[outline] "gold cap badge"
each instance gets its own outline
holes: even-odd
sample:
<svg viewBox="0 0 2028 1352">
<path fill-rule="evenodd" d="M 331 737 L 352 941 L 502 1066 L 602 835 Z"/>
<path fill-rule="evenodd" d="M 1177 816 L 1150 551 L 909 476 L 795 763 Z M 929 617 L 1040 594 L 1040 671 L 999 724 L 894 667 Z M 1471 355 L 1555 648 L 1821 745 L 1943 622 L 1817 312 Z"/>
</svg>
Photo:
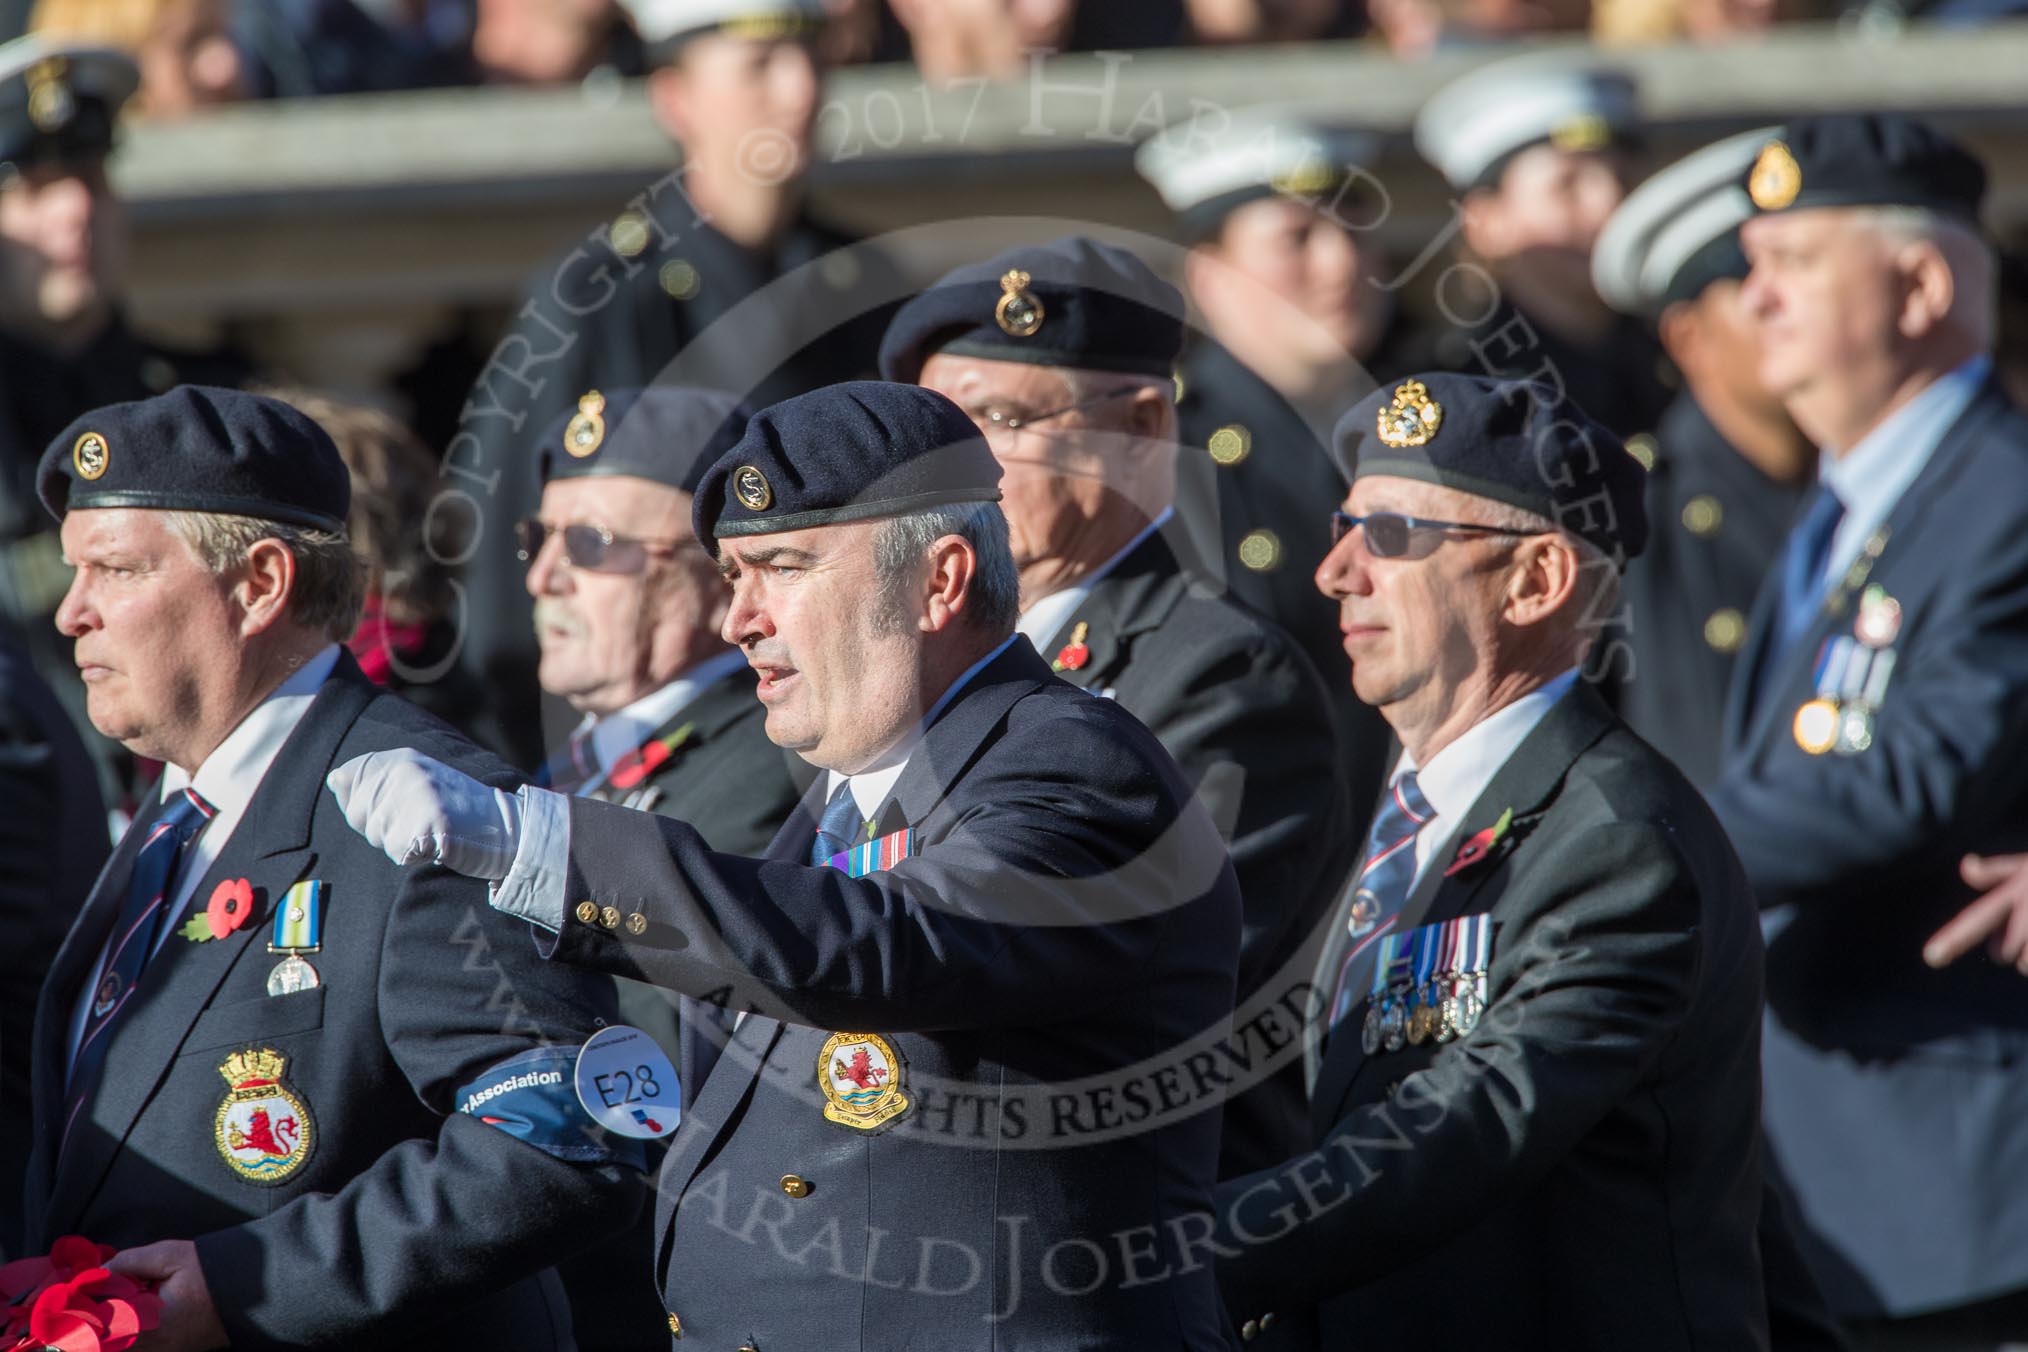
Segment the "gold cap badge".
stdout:
<svg viewBox="0 0 2028 1352">
<path fill-rule="evenodd" d="M 1574 117 L 1556 127 L 1551 133 L 1550 142 L 1555 149 L 1568 152 L 1583 152 L 1599 150 L 1612 141 L 1612 128 L 1604 117 L 1594 113 Z"/>
<path fill-rule="evenodd" d="M 595 389 L 584 394 L 578 402 L 578 411 L 568 422 L 564 436 L 564 448 L 573 458 L 584 458 L 594 453 L 601 446 L 606 434 L 606 427 L 602 416 L 606 399 Z"/>
<path fill-rule="evenodd" d="M 1794 203 L 1802 185 L 1800 166 L 1784 142 L 1777 140 L 1768 143 L 1762 150 L 1749 176 L 1748 189 L 1751 201 L 1762 210 L 1771 211 L 1784 209 Z"/>
<path fill-rule="evenodd" d="M 1016 269 L 1008 271 L 999 279 L 1003 294 L 995 306 L 994 317 L 999 327 L 1010 336 L 1025 338 L 1037 332 L 1043 323 L 1046 312 L 1040 300 L 1028 289 L 1032 280 L 1028 272 Z"/>
<path fill-rule="evenodd" d="M 87 431 L 76 439 L 73 449 L 73 465 L 79 477 L 86 480 L 96 480 L 103 476 L 109 467 L 109 447 L 105 438 L 99 433 Z"/>
<path fill-rule="evenodd" d="M 1380 409 L 1377 418 L 1377 432 L 1383 444 L 1398 448 L 1424 445 L 1431 440 L 1441 425 L 1444 410 L 1430 396 L 1423 382 L 1410 380 L 1396 387 L 1391 404 Z"/>
<path fill-rule="evenodd" d="M 773 500 L 771 487 L 761 470 L 754 465 L 740 465 L 732 474 L 732 486 L 735 497 L 744 506 L 754 512 L 764 511 L 770 506 Z"/>
<path fill-rule="evenodd" d="M 1275 192 L 1285 196 L 1313 198 L 1321 195 L 1335 186 L 1343 176 L 1328 163 L 1320 159 L 1312 159 L 1271 178 L 1268 186 Z"/>
<path fill-rule="evenodd" d="M 47 133 L 57 132 L 70 123 L 76 112 L 76 104 L 68 80 L 69 62 L 63 58 L 49 58 L 32 66 L 26 77 L 29 92 L 27 108 L 31 121 L 38 130 Z"/>
</svg>

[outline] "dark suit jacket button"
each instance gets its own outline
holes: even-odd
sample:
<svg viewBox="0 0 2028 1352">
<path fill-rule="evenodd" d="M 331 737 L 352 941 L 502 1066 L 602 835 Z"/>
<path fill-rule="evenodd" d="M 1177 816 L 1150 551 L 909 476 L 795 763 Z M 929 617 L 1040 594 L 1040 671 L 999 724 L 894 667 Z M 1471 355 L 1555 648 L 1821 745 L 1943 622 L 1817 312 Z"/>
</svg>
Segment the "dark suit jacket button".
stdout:
<svg viewBox="0 0 2028 1352">
<path fill-rule="evenodd" d="M 680 1319 L 676 1313 L 668 1312 L 668 1326 L 671 1337 L 679 1341 L 683 1335 Z"/>
<path fill-rule="evenodd" d="M 1257 1338 L 1261 1330 L 1260 1322 L 1254 1319 L 1248 1319 L 1242 1326 L 1240 1333 L 1243 1341 L 1250 1342 Z"/>
<path fill-rule="evenodd" d="M 637 912 L 627 915 L 625 922 L 625 926 L 629 934 L 637 936 L 641 935 L 646 931 L 648 921 L 642 913 Z"/>
<path fill-rule="evenodd" d="M 595 903 L 589 900 L 583 900 L 576 906 L 575 913 L 577 920 L 587 925 L 596 923 L 600 914 L 600 909 Z"/>
<path fill-rule="evenodd" d="M 781 1192 L 793 1199 L 799 1199 L 807 1196 L 811 1190 L 810 1184 L 802 1177 L 792 1174 L 785 1174 L 780 1181 Z"/>
</svg>

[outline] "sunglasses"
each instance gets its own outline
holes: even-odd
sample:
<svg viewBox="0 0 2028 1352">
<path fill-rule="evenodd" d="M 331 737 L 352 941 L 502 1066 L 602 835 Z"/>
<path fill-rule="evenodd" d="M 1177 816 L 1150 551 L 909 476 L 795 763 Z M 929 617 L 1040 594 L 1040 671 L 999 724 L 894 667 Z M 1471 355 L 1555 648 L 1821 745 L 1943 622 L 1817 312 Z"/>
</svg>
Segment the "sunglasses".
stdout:
<svg viewBox="0 0 2028 1352">
<path fill-rule="evenodd" d="M 1331 515 L 1330 541 L 1334 547 L 1356 528 L 1363 529 L 1367 550 L 1376 558 L 1399 558 L 1408 556 L 1417 533 L 1465 532 L 1482 535 L 1495 535 L 1519 537 L 1552 533 L 1544 531 L 1525 531 L 1479 524 L 1426 519 L 1394 513 L 1375 513 L 1359 517 L 1335 510 Z"/>
<path fill-rule="evenodd" d="M 518 558 L 524 563 L 533 563 L 551 534 L 560 534 L 564 558 L 573 568 L 609 574 L 627 574 L 642 571 L 649 553 L 669 554 L 696 541 L 688 539 L 655 540 L 617 535 L 602 526 L 589 523 L 572 523 L 559 528 L 532 517 L 516 523 L 515 529 L 518 546 Z"/>
</svg>

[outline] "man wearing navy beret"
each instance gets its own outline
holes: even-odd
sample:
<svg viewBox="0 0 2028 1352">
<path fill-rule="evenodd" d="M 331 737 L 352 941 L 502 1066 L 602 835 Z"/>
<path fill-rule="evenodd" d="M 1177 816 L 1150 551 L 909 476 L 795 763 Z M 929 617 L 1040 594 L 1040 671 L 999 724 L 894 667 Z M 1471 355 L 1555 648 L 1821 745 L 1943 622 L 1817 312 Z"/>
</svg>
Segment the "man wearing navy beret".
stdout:
<svg viewBox="0 0 2028 1352">
<path fill-rule="evenodd" d="M 1738 1349 L 1766 1345 L 1765 1312 L 1755 1231 L 1762 1206 L 1756 1116 L 1761 949 L 1748 884 L 1715 819 L 1685 778 L 1616 719 L 1577 674 L 1589 643 L 1614 608 L 1621 565 L 1645 546 L 1644 471 L 1609 432 L 1547 386 L 1433 373 L 1376 391 L 1338 425 L 1338 448 L 1354 480 L 1317 582 L 1335 601 L 1358 695 L 1386 715 L 1404 751 L 1370 835 L 1359 885 L 1337 913 L 1317 979 L 1323 1005 L 1309 1153 L 1220 1187 L 1216 1242 L 1223 1293 L 1245 1340 L 1285 1320 L 1319 1319 L 1325 1347 Z"/>
<path fill-rule="evenodd" d="M 350 831 L 320 786 L 330 767 L 371 750 L 416 745 L 494 785 L 512 774 L 436 720 L 371 684 L 340 646 L 361 606 L 362 566 L 344 534 L 350 481 L 333 443 L 309 417 L 273 398 L 187 385 L 153 399 L 94 410 L 65 430 L 42 456 L 37 483 L 77 573 L 57 617 L 75 647 L 97 729 L 164 767 L 162 781 L 109 863 L 50 971 L 37 1014 L 34 1055 L 35 1145 L 26 1183 L 29 1251 L 75 1232 L 121 1249 L 114 1268 L 160 1285 L 162 1323 L 147 1345 L 168 1349 L 312 1345 L 571 1347 L 569 1315 L 550 1264 L 626 1224 L 639 1205 L 628 1142 L 598 1136 L 569 1088 L 576 1047 L 614 1014 L 610 983 L 533 959 L 520 928 L 486 908 L 484 889 L 444 868 L 397 869 Z"/>
<path fill-rule="evenodd" d="M 692 533 L 691 506 L 702 475 L 743 433 L 749 412 L 727 393 L 693 387 L 658 385 L 641 390 L 585 391 L 569 419 L 552 429 L 539 453 L 544 486 L 539 514 L 519 524 L 528 591 L 534 598 L 542 690 L 583 715 L 538 777 L 549 788 L 683 819 L 713 848 L 743 854 L 761 853 L 795 806 L 801 791 L 789 768 L 803 763 L 767 740 L 751 667 L 720 635 L 730 598 L 712 554 Z M 647 1208 L 634 1229 L 561 1266 L 579 1341 L 607 1352 L 661 1346 L 668 1338 L 649 1267 L 653 1246 Z M 680 1035 L 674 995 L 641 982 L 620 982 L 620 1015 L 676 1056 Z"/>
<path fill-rule="evenodd" d="M 1172 368 L 1182 341 L 1182 296 L 1127 250 L 1074 236 L 960 268 L 902 307 L 882 343 L 883 372 L 942 392 L 965 409 L 999 461 L 1023 609 L 1017 626 L 1067 681 L 1115 699 L 1160 738 L 1225 832 L 1246 910 L 1239 973 L 1244 1025 L 1288 997 L 1299 1010 L 1313 956 L 1302 951 L 1345 874 L 1354 842 L 1342 828 L 1372 797 L 1383 764 L 1356 767 L 1366 793 L 1355 802 L 1333 736 L 1333 710 L 1320 678 L 1289 635 L 1266 617 L 1224 595 L 1203 575 L 1175 504 L 1179 474 Z M 1241 1173 L 1281 1159 L 1305 1139 L 1301 1058 L 1294 1040 L 1266 1031 L 1259 1064 L 1234 1082 L 1221 1144 L 1221 1173 Z M 1019 305 L 1032 305 L 1033 318 L 1012 322 Z"/>
<path fill-rule="evenodd" d="M 1756 210 L 1740 231 L 1751 268 L 1741 296 L 1761 330 L 1761 377 L 1823 453 L 1817 479 L 1753 612 L 1726 708 L 1723 769 L 1710 795 L 1768 912 L 1765 1113 L 1771 1155 L 1827 1299 L 1870 1347 L 1990 1348 L 2028 1340 L 2028 1197 L 1993 1180 L 2018 1153 L 2028 1089 L 2020 1068 L 2028 1049 L 2018 977 L 1985 961 L 1934 971 L 1923 962 L 1924 942 L 1972 897 L 1960 858 L 2020 849 L 2028 812 L 2028 424 L 1992 375 L 1997 267 L 1978 220 L 1987 179 L 1978 158 L 1933 127 L 1895 114 L 1806 118 L 1768 136 L 1741 180 Z"/>
<path fill-rule="evenodd" d="M 353 823 L 398 862 L 442 863 L 493 881 L 493 906 L 531 922 L 542 950 L 561 962 L 647 979 L 684 993 L 691 1026 L 718 1008 L 726 1042 L 710 1070 L 686 1054 L 684 1119 L 661 1176 L 656 1265 L 673 1331 L 712 1347 L 811 1352 L 915 1346 L 1222 1348 L 1228 1338 L 1201 1242 L 1218 1144 L 1218 1084 L 1207 1075 L 1231 1016 L 1240 898 L 1216 830 L 1159 742 L 1117 705 L 1061 682 L 1015 628 L 1020 586 L 1000 508 L 1001 468 L 963 412 L 940 394 L 866 381 L 832 387 L 764 409 L 698 487 L 694 529 L 715 542 L 734 595 L 724 631 L 757 670 L 768 735 L 825 773 L 761 858 L 715 853 L 683 822 L 533 789 L 506 796 L 413 753 L 381 753 L 339 766 L 330 783 Z"/>
</svg>

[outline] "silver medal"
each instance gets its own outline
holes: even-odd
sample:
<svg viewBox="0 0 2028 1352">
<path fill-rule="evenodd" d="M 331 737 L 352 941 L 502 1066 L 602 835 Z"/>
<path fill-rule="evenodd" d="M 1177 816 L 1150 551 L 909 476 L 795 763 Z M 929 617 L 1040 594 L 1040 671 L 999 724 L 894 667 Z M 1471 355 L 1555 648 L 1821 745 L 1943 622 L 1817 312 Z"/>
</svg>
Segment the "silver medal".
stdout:
<svg viewBox="0 0 2028 1352">
<path fill-rule="evenodd" d="M 321 985 L 319 975 L 311 964 L 292 952 L 273 968 L 268 978 L 266 988 L 269 996 L 278 996 L 309 990 Z"/>
</svg>

